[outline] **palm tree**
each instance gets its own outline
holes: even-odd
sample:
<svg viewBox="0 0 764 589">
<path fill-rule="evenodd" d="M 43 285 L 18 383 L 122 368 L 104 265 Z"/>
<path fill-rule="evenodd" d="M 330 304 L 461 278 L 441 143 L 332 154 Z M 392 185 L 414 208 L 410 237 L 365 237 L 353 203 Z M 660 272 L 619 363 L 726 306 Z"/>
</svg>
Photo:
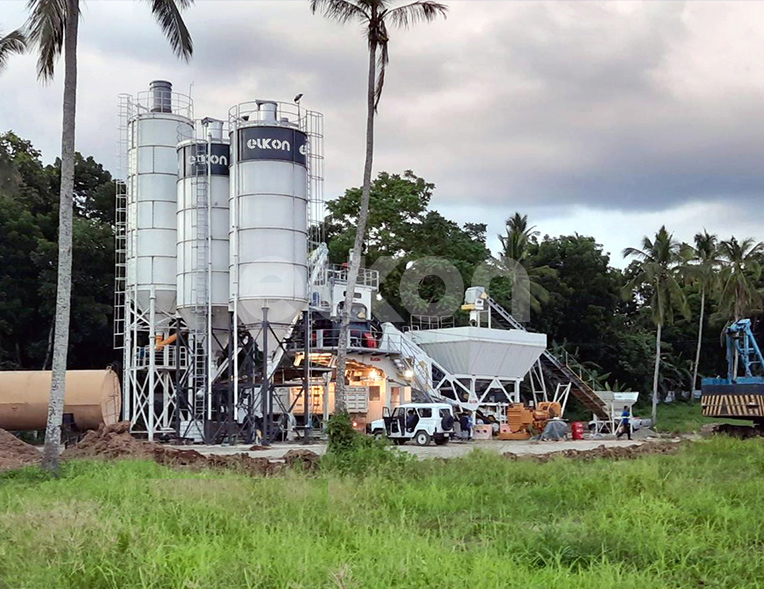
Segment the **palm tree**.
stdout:
<svg viewBox="0 0 764 589">
<path fill-rule="evenodd" d="M 515 212 L 513 216 L 507 219 L 505 225 L 505 234 L 498 236 L 502 245 L 503 255 L 518 262 L 522 263 L 526 260 L 530 253 L 529 246 L 536 239 L 540 232 L 536 229 L 536 225 L 528 227 L 528 216 Z"/>
<path fill-rule="evenodd" d="M 636 288 L 643 285 L 649 286 L 650 294 L 649 304 L 651 309 L 652 319 L 656 326 L 656 346 L 653 382 L 652 413 L 653 425 L 657 422 L 658 387 L 659 383 L 662 326 L 673 322 L 674 310 L 676 308 L 689 318 L 689 311 L 685 295 L 677 279 L 677 272 L 681 259 L 681 245 L 663 225 L 652 240 L 646 235 L 642 242 L 642 248 L 627 248 L 623 250 L 623 257 L 634 257 L 638 262 L 636 274 L 625 287 L 625 291 L 631 296 Z"/>
<path fill-rule="evenodd" d="M 29 0 L 28 38 L 39 48 L 37 70 L 39 79 L 47 81 L 53 77 L 56 60 L 64 53 L 64 81 L 59 218 L 57 294 L 52 365 L 52 379 L 42 467 L 55 473 L 58 469 L 65 390 L 71 297 L 73 190 L 74 181 L 78 27 L 80 15 L 79 0 Z M 187 61 L 193 53 L 192 41 L 180 12 L 192 4 L 194 0 L 151 0 L 151 10 L 176 54 Z"/>
<path fill-rule="evenodd" d="M 764 251 L 764 243 L 748 238 L 739 243 L 734 236 L 728 240 L 722 241 L 719 245 L 719 251 L 722 263 L 722 269 L 720 273 L 720 312 L 724 314 L 728 320 L 736 321 L 762 308 L 762 295 L 758 290 L 756 284 L 762 273 L 760 259 Z"/>
<path fill-rule="evenodd" d="M 11 54 L 15 53 L 19 54 L 25 52 L 27 43 L 26 37 L 21 30 L 16 30 L 4 36 L 2 35 L 2 31 L 0 31 L 0 72 L 4 69 Z"/>
<path fill-rule="evenodd" d="M 540 279 L 554 275 L 554 270 L 546 266 L 528 267 L 527 263 L 531 253 L 531 245 L 536 243 L 536 239 L 540 233 L 535 226 L 529 226 L 528 216 L 516 212 L 507 219 L 505 225 L 505 234 L 498 236 L 502 247 L 502 253 L 504 264 L 509 268 L 513 267 L 510 261 L 517 263 L 524 267 L 528 277 L 527 292 L 520 295 L 528 298 L 532 310 L 538 313 L 541 309 L 541 304 L 549 301 L 549 292 L 540 284 Z"/>
<path fill-rule="evenodd" d="M 357 22 L 363 27 L 367 41 L 369 54 L 367 96 L 366 148 L 363 187 L 356 232 L 348 276 L 337 353 L 335 392 L 335 412 L 345 411 L 345 382 L 344 378 L 351 309 L 361 260 L 362 247 L 366 229 L 369 205 L 373 159 L 375 114 L 382 94 L 389 57 L 388 48 L 389 42 L 388 25 L 405 29 L 418 22 L 431 22 L 439 16 L 446 16 L 447 6 L 433 0 L 420 0 L 393 8 L 391 0 L 310 0 L 312 14 L 320 12 L 326 17 L 342 24 Z"/>
<path fill-rule="evenodd" d="M 697 385 L 698 369 L 701 351 L 706 297 L 715 287 L 718 282 L 719 257 L 717 236 L 709 233 L 705 230 L 701 233 L 697 233 L 694 237 L 694 246 L 686 245 L 690 264 L 685 266 L 684 270 L 688 278 L 699 287 L 701 300 L 695 360 L 693 366 L 693 371 L 690 395 L 690 403 L 693 399 L 693 393 Z"/>
</svg>

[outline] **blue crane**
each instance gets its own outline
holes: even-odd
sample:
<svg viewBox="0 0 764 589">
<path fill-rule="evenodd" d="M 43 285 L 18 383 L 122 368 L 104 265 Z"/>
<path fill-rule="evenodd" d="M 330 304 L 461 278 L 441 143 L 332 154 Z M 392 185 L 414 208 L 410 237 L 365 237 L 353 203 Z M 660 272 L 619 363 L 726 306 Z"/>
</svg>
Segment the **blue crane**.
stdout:
<svg viewBox="0 0 764 589">
<path fill-rule="evenodd" d="M 703 378 L 701 387 L 702 395 L 701 400 L 702 408 L 704 416 L 753 420 L 758 425 L 764 425 L 764 358 L 753 334 L 750 319 L 741 319 L 728 326 L 725 332 L 728 369 L 726 378 Z"/>
</svg>

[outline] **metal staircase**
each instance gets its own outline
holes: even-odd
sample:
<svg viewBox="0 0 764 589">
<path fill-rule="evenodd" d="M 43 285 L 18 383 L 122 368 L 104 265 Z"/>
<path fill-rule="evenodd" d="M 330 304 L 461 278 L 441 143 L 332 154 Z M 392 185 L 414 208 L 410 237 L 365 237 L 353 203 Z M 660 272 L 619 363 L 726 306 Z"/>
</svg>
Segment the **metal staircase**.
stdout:
<svg viewBox="0 0 764 589">
<path fill-rule="evenodd" d="M 553 385 L 565 385 L 570 383 L 571 387 L 570 391 L 577 400 L 601 419 L 610 419 L 605 404 L 587 382 L 569 366 L 554 355 L 549 350 L 545 350 L 539 360 L 542 369 Z M 487 296 L 486 301 L 491 313 L 491 325 L 494 327 L 498 326 L 504 329 L 515 329 L 527 331 L 523 324 L 518 321 L 504 308 L 491 298 Z"/>
<path fill-rule="evenodd" d="M 438 402 L 444 401 L 443 397 L 433 385 L 432 370 L 433 366 L 445 373 L 444 369 L 437 364 L 426 352 L 409 338 L 406 333 L 400 331 L 391 323 L 384 323 L 383 328 L 383 334 L 380 349 L 397 354 L 392 361 L 401 375 L 410 370 L 416 388 L 429 397 L 431 401 Z"/>
</svg>

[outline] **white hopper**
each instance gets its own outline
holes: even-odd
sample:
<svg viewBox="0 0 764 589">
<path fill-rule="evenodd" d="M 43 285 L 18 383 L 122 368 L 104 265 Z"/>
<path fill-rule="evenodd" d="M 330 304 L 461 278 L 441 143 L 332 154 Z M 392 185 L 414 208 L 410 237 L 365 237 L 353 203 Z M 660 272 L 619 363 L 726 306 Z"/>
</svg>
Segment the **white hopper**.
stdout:
<svg viewBox="0 0 764 589">
<path fill-rule="evenodd" d="M 607 413 L 611 416 L 611 419 L 620 418 L 624 406 L 629 407 L 630 412 L 633 405 L 638 401 L 639 392 L 623 392 L 601 391 L 595 391 L 595 393 L 605 404 Z"/>
<path fill-rule="evenodd" d="M 546 335 L 518 330 L 502 330 L 474 327 L 450 328 L 409 332 L 413 340 L 426 351 L 428 355 L 450 373 L 456 375 L 470 375 L 511 380 L 522 380 L 546 348 Z"/>
</svg>

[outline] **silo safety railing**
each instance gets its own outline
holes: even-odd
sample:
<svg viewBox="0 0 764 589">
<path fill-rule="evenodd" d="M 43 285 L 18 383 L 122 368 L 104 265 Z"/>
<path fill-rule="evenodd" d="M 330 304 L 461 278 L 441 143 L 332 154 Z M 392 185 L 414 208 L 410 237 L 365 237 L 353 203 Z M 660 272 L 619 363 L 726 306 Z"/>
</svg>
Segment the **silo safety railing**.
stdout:
<svg viewBox="0 0 764 589">
<path fill-rule="evenodd" d="M 167 345 L 158 350 L 156 344 L 153 346 L 142 346 L 138 351 L 135 361 L 136 368 L 149 368 L 151 360 L 152 348 L 154 353 L 155 365 L 157 368 L 168 369 L 186 369 L 189 363 L 188 356 L 188 349 L 184 346 Z"/>
<path fill-rule="evenodd" d="M 307 132 L 309 128 L 308 122 L 311 111 L 300 107 L 299 104 L 266 100 L 256 100 L 238 104 L 229 109 L 229 123 L 236 123 L 272 125 L 284 125 Z M 275 111 L 262 108 L 263 104 L 275 104 Z"/>
<path fill-rule="evenodd" d="M 146 114 L 151 112 L 155 112 L 154 92 L 150 90 L 138 92 L 135 96 L 125 95 L 129 97 L 128 103 L 131 110 L 130 115 Z M 169 92 L 167 104 L 170 106 L 169 112 L 178 115 L 189 118 L 193 118 L 193 101 L 190 96 L 174 92 Z"/>
<path fill-rule="evenodd" d="M 379 271 L 361 268 L 359 271 L 356 286 L 360 286 L 369 287 L 375 290 L 379 290 Z M 349 267 L 343 265 L 332 265 L 327 268 L 326 278 L 328 281 L 343 284 L 348 282 Z"/>
</svg>

